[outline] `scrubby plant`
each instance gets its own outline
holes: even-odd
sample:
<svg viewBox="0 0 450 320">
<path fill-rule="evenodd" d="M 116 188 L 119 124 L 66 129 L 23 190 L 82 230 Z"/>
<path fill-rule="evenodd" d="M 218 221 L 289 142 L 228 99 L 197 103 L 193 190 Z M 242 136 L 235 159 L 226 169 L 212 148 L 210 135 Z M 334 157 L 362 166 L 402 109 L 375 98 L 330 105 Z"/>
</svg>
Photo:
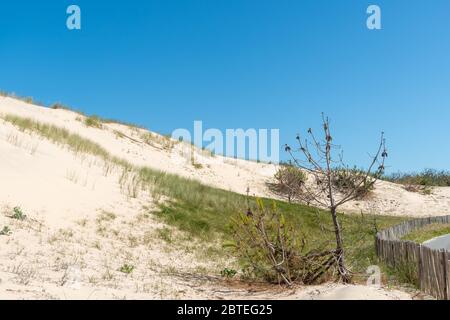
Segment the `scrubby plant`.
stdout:
<svg viewBox="0 0 450 320">
<path fill-rule="evenodd" d="M 23 101 L 27 103 L 32 104 L 34 103 L 34 101 L 32 97 L 25 97 L 21 99 Z"/>
<path fill-rule="evenodd" d="M 356 197 L 355 199 L 362 199 L 366 197 L 374 189 L 374 185 L 371 180 L 370 177 L 366 177 L 366 172 L 363 171 L 356 168 L 339 168 L 337 169 L 333 169 L 331 176 L 333 186 L 337 189 L 338 192 L 346 193 L 350 191 L 350 190 L 354 190 Z"/>
<path fill-rule="evenodd" d="M 171 150 L 174 146 L 174 141 L 169 137 L 171 136 L 155 134 L 151 132 L 144 132 L 146 133 L 142 133 L 140 137 L 143 141 L 145 143 L 151 146 L 164 149 L 167 150 Z"/>
<path fill-rule="evenodd" d="M 395 267 L 385 266 L 387 274 L 394 276 L 394 277 L 398 283 L 411 285 L 415 288 L 419 288 L 419 279 L 418 264 L 413 262 L 400 261 L 396 263 Z"/>
<path fill-rule="evenodd" d="M 133 265 L 127 264 L 123 264 L 125 265 L 122 265 L 119 269 L 120 272 L 128 274 L 132 273 L 132 271 L 133 271 L 135 267 Z"/>
<path fill-rule="evenodd" d="M 53 104 L 49 107 L 52 109 L 60 109 L 69 110 L 71 109 L 67 106 L 61 103 L 58 102 Z"/>
<path fill-rule="evenodd" d="M 20 96 L 13 92 L 12 93 L 3 91 L 0 91 L 0 96 L 7 97 L 19 100 L 29 104 L 39 105 L 40 106 L 44 106 L 44 104 L 40 102 L 35 101 L 33 98 L 34 97 L 28 97 Z"/>
<path fill-rule="evenodd" d="M 13 210 L 13 214 L 12 212 L 11 218 L 18 220 L 22 220 L 21 221 L 25 220 L 27 216 L 24 213 L 20 207 L 14 207 Z"/>
<path fill-rule="evenodd" d="M 433 190 L 431 186 L 424 185 L 410 184 L 406 184 L 402 187 L 407 191 L 417 193 L 419 193 L 423 195 L 428 195 L 432 194 Z"/>
<path fill-rule="evenodd" d="M 443 187 L 450 186 L 450 171 L 430 169 L 426 169 L 419 173 L 395 173 L 384 177 L 384 179 L 393 182 L 402 184 L 406 186 L 412 186 L 410 185 L 421 186 L 426 186 L 430 187 L 437 186 L 441 186 Z"/>
<path fill-rule="evenodd" d="M 426 169 L 419 173 L 402 173 L 398 172 L 384 177 L 385 180 L 390 181 L 396 183 L 402 184 L 405 190 L 412 192 L 419 193 L 425 195 L 430 195 L 433 191 L 433 187 L 445 187 L 450 186 L 450 172 L 443 170 L 439 171 L 434 169 Z"/>
<path fill-rule="evenodd" d="M 333 253 L 329 251 L 314 251 L 306 252 L 304 236 L 285 220 L 284 215 L 279 213 L 275 205 L 267 208 L 261 200 L 257 200 L 257 205 L 253 210 L 249 208 L 246 213 L 241 213 L 232 219 L 231 228 L 233 232 L 234 241 L 227 245 L 233 248 L 243 266 L 243 273 L 248 278 L 267 281 L 273 283 L 283 283 L 289 286 L 296 282 L 307 284 L 313 283 L 326 273 L 335 262 Z"/>
<path fill-rule="evenodd" d="M 192 166 L 196 169 L 202 169 L 203 167 L 204 166 L 200 163 L 196 162 L 193 160 L 191 162 Z"/>
<path fill-rule="evenodd" d="M 269 184 L 269 188 L 275 193 L 284 197 L 290 202 L 293 200 L 298 199 L 303 192 L 304 192 L 303 187 L 307 179 L 306 174 L 300 169 L 290 165 L 282 165 L 277 171 L 274 176 L 275 182 Z"/>
<path fill-rule="evenodd" d="M 157 230 L 158 236 L 160 238 L 166 242 L 168 243 L 172 243 L 173 241 L 173 237 L 172 230 L 166 227 L 164 227 Z"/>
<path fill-rule="evenodd" d="M 229 279 L 234 277 L 237 273 L 238 272 L 234 269 L 226 268 L 224 268 L 220 273 L 222 277 Z"/>
<path fill-rule="evenodd" d="M 103 127 L 100 118 L 96 116 L 89 116 L 84 119 L 84 124 L 88 127 L 98 128 L 100 129 Z"/>
<path fill-rule="evenodd" d="M 8 226 L 4 226 L 2 230 L 0 231 L 0 235 L 10 235 L 11 233 L 11 231 L 9 227 Z"/>
</svg>

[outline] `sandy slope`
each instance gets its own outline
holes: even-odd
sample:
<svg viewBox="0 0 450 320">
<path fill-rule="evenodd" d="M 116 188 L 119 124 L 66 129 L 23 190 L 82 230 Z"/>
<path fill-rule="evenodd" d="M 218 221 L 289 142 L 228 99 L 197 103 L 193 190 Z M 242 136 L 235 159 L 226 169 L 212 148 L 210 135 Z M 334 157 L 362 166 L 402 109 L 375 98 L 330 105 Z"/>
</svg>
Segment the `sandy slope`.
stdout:
<svg viewBox="0 0 450 320">
<path fill-rule="evenodd" d="M 175 143 L 173 148 L 166 148 L 156 140 L 150 145 L 143 140 L 142 136 L 147 130 L 132 128 L 118 124 L 105 124 L 103 129 L 87 127 L 79 120 L 80 116 L 76 113 L 65 110 L 55 110 L 32 105 L 10 98 L 0 97 L 0 114 L 13 114 L 34 119 L 43 122 L 66 128 L 98 143 L 105 148 L 112 154 L 123 158 L 136 165 L 144 165 L 164 171 L 195 179 L 212 186 L 244 194 L 249 186 L 251 194 L 264 197 L 276 197 L 267 189 L 267 182 L 270 182 L 277 169 L 276 165 L 258 163 L 249 161 L 225 158 L 220 156 L 213 157 L 197 149 L 195 153 L 195 162 L 202 164 L 200 169 L 193 166 L 186 145 Z M 432 195 L 425 195 L 406 191 L 399 185 L 383 181 L 378 181 L 373 197 L 369 200 L 348 202 L 342 209 L 347 212 L 358 212 L 362 211 L 367 213 L 410 216 L 430 216 L 450 214 L 450 188 L 435 188 Z M 118 137 L 117 132 L 125 135 Z"/>
<path fill-rule="evenodd" d="M 232 289 L 219 279 L 200 276 L 204 274 L 216 274 L 225 267 L 233 266 L 233 260 L 224 256 L 211 258 L 207 252 L 208 247 L 161 223 L 148 213 L 153 204 L 150 194 L 142 191 L 134 198 L 119 184 L 120 168 L 112 167 L 98 158 L 71 152 L 35 135 L 21 132 L 10 124 L 0 120 L 0 231 L 5 225 L 11 229 L 11 235 L 0 235 L 0 298 L 57 298 L 93 298 L 278 298 L 313 299 L 342 298 L 407 299 L 409 295 L 401 292 L 363 286 L 328 285 L 295 289 L 289 292 L 240 287 Z M 169 149 L 158 138 L 149 145 L 142 138 L 143 130 L 116 124 L 107 124 L 101 129 L 86 127 L 76 113 L 65 110 L 54 110 L 30 105 L 15 99 L 0 97 L 0 114 L 13 114 L 60 126 L 98 143 L 111 153 L 138 165 L 144 165 L 195 179 L 210 185 L 242 193 L 250 186 L 251 193 L 261 196 L 272 196 L 266 186 L 277 168 L 273 165 L 210 156 L 197 151 L 195 160 L 203 166 L 197 168 L 182 156 L 180 143 Z M 346 210 L 357 211 L 361 208 L 366 211 L 406 215 L 448 214 L 450 194 L 447 188 L 438 189 L 433 196 L 423 196 L 406 192 L 398 186 L 383 182 L 376 188 L 376 197 L 381 206 L 375 208 L 369 203 L 354 203 Z M 17 205 L 27 214 L 27 220 L 19 221 L 9 217 Z M 119 270 L 128 264 L 136 268 L 129 275 Z"/>
<path fill-rule="evenodd" d="M 251 192 L 260 196 L 269 195 L 264 183 L 271 178 L 277 169 L 272 165 L 220 157 L 212 157 L 197 150 L 195 156 L 195 161 L 203 166 L 200 170 L 193 166 L 191 159 L 184 157 L 185 144 L 177 144 L 171 149 L 165 148 L 156 142 L 152 145 L 146 144 L 140 136 L 147 131 L 118 124 L 106 124 L 103 129 L 87 127 L 80 121 L 75 120 L 81 116 L 76 113 L 60 109 L 56 110 L 34 106 L 15 99 L 0 97 L 0 114 L 12 114 L 35 119 L 35 120 L 65 128 L 82 136 L 98 143 L 108 150 L 112 154 L 124 158 L 132 164 L 146 166 L 192 178 L 197 179 L 206 184 L 245 194 L 247 187 L 250 187 Z M 119 131 L 127 136 L 120 137 L 113 131 Z"/>
</svg>

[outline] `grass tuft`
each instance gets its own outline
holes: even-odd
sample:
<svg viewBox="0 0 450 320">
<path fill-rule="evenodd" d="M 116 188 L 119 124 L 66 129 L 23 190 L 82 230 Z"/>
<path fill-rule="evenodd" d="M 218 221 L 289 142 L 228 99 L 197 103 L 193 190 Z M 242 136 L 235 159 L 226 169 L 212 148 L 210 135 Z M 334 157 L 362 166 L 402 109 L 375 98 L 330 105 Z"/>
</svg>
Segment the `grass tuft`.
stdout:
<svg viewBox="0 0 450 320">
<path fill-rule="evenodd" d="M 13 220 L 14 219 L 22 221 L 25 220 L 27 216 L 24 213 L 20 207 L 15 207 L 14 206 L 12 215 L 10 216 Z"/>
<path fill-rule="evenodd" d="M 87 127 L 91 127 L 95 128 L 102 129 L 103 126 L 102 125 L 101 121 L 98 117 L 94 115 L 95 116 L 90 116 L 85 118 L 84 121 L 84 123 Z"/>
</svg>

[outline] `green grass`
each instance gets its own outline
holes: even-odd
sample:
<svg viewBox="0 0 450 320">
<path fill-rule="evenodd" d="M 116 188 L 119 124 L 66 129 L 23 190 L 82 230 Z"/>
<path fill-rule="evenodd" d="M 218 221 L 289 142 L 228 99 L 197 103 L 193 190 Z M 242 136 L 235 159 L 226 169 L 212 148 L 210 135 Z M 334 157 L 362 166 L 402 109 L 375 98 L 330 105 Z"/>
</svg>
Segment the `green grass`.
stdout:
<svg viewBox="0 0 450 320">
<path fill-rule="evenodd" d="M 420 289 L 418 277 L 418 267 L 416 263 L 409 262 L 409 263 L 404 262 L 397 263 L 395 267 L 386 265 L 387 264 L 382 264 L 382 271 L 386 274 L 388 283 L 395 285 L 400 285 L 403 287 L 410 287 L 416 289 Z"/>
<path fill-rule="evenodd" d="M 19 207 L 15 207 L 13 210 L 12 215 L 10 216 L 12 219 L 21 220 L 21 221 L 25 220 L 27 216 L 24 214 L 23 210 Z"/>
<path fill-rule="evenodd" d="M 236 193 L 206 186 L 198 182 L 172 175 L 162 174 L 155 176 L 154 172 L 142 169 L 141 173 L 147 183 L 155 183 L 164 195 L 173 200 L 159 204 L 160 210 L 155 213 L 166 222 L 208 242 L 219 239 L 225 242 L 231 240 L 230 218 L 247 209 L 246 197 Z M 375 224 L 379 230 L 399 223 L 406 219 L 397 217 L 381 216 L 368 216 L 341 214 L 339 216 L 344 234 L 349 263 L 356 272 L 362 272 L 370 265 L 376 263 L 376 258 L 374 248 Z M 286 219 L 305 235 L 307 248 L 312 249 L 325 246 L 330 248 L 334 247 L 334 235 L 331 218 L 328 212 L 312 207 L 299 204 L 290 204 L 286 202 L 267 199 L 262 200 L 267 204 L 275 203 L 279 211 L 285 215 Z M 250 205 L 255 206 L 255 199 L 250 197 Z"/>
<path fill-rule="evenodd" d="M 84 123 L 87 127 L 91 127 L 100 129 L 104 126 L 102 126 L 102 123 L 98 117 L 94 115 L 94 116 L 85 117 L 84 119 Z"/>
<path fill-rule="evenodd" d="M 133 265 L 125 264 L 123 265 L 119 268 L 119 270 L 120 272 L 128 274 L 132 273 L 134 269 L 134 266 Z"/>
<path fill-rule="evenodd" d="M 450 234 L 450 224 L 443 224 L 436 223 L 427 225 L 420 229 L 414 231 L 404 236 L 401 240 L 406 240 L 413 241 L 418 243 L 422 243 L 433 238 L 448 234 Z"/>
<path fill-rule="evenodd" d="M 240 194 L 207 186 L 196 181 L 171 174 L 164 173 L 150 168 L 144 167 L 139 168 L 122 159 L 111 155 L 101 146 L 76 134 L 71 133 L 64 129 L 49 125 L 39 123 L 29 119 L 8 115 L 3 118 L 22 130 L 36 133 L 60 145 L 67 147 L 76 153 L 81 152 L 97 156 L 107 161 L 137 174 L 142 184 L 152 193 L 154 197 L 163 196 L 169 200 L 158 203 L 158 210 L 154 213 L 166 222 L 208 243 L 220 240 L 224 242 L 231 239 L 230 218 L 247 209 L 246 197 Z M 395 224 L 405 220 L 399 217 L 348 215 L 339 214 L 344 234 L 344 240 L 348 256 L 348 261 L 354 271 L 363 272 L 368 265 L 376 263 L 374 247 L 375 224 L 379 230 Z M 266 204 L 274 202 L 279 210 L 285 215 L 286 219 L 305 235 L 307 241 L 306 246 L 311 249 L 326 246 L 334 248 L 334 233 L 332 229 L 332 222 L 329 213 L 313 207 L 297 204 L 290 204 L 285 202 L 263 199 Z M 255 206 L 255 199 L 250 197 L 250 205 Z"/>
<path fill-rule="evenodd" d="M 84 138 L 77 134 L 70 133 L 68 130 L 52 125 L 41 123 L 28 118 L 25 118 L 12 115 L 5 115 L 2 119 L 14 125 L 23 131 L 34 132 L 51 141 L 59 145 L 66 146 L 76 153 L 83 153 L 97 156 L 106 161 L 129 167 L 132 165 L 129 163 L 116 157 L 111 156 L 108 151 L 96 143 Z"/>
</svg>

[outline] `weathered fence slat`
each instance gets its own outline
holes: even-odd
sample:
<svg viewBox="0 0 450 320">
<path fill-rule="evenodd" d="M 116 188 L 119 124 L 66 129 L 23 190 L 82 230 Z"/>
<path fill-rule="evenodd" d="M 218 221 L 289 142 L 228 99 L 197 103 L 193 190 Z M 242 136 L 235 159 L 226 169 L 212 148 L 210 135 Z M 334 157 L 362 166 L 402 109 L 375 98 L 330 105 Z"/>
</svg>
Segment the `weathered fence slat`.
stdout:
<svg viewBox="0 0 450 320">
<path fill-rule="evenodd" d="M 450 254 L 444 250 L 434 250 L 413 242 L 399 240 L 405 235 L 426 225 L 434 223 L 450 223 L 450 215 L 446 216 L 424 218 L 407 221 L 377 233 L 375 241 L 375 245 L 376 253 L 380 260 L 393 267 L 413 265 L 417 268 L 418 280 L 419 286 L 422 291 L 439 299 L 450 300 Z"/>
</svg>

